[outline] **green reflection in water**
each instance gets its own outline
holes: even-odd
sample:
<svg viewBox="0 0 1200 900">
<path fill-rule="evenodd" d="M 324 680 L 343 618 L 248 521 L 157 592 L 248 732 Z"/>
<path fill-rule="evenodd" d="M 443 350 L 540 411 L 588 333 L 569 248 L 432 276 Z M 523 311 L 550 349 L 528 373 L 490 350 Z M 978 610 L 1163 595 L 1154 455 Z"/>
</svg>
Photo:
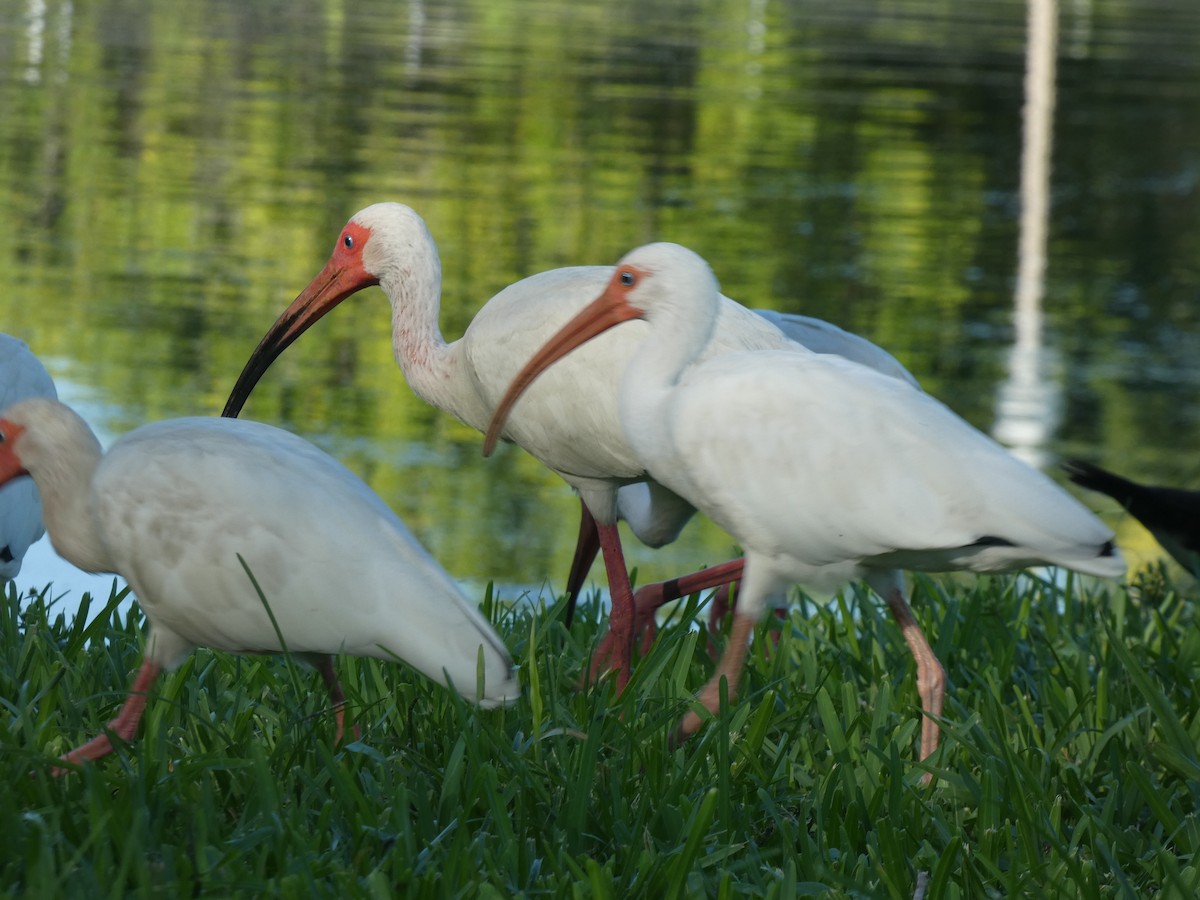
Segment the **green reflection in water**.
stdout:
<svg viewBox="0 0 1200 900">
<path fill-rule="evenodd" d="M 557 265 L 611 262 L 638 242 L 675 239 L 707 255 L 731 297 L 825 317 L 885 344 L 936 394 L 981 428 L 991 425 L 1009 337 L 1015 255 L 1024 22 L 1023 3 L 879 2 L 463 2 L 137 3 L 0 0 L 0 256 L 8 288 L 0 299 L 0 327 L 28 339 L 62 374 L 96 389 L 112 432 L 165 416 L 217 412 L 255 341 L 323 262 L 339 227 L 355 209 L 383 198 L 407 201 L 424 215 L 440 244 L 445 272 L 443 330 L 454 339 L 487 297 L 516 278 Z M 1064 418 L 1054 449 L 1090 454 L 1133 475 L 1200 484 L 1199 431 L 1200 272 L 1200 24 L 1190 0 L 1160 3 L 1153 18 L 1140 5 L 1112 0 L 1063 9 L 1047 294 L 1048 341 L 1059 355 Z M 573 542 L 576 504 L 559 482 L 515 449 L 484 463 L 477 435 L 411 397 L 392 361 L 385 300 L 374 290 L 346 304 L 276 363 L 246 411 L 314 438 L 365 476 L 460 577 L 560 586 Z M 679 549 L 634 555 L 649 578 L 729 555 L 726 536 L 695 524 Z"/>
</svg>

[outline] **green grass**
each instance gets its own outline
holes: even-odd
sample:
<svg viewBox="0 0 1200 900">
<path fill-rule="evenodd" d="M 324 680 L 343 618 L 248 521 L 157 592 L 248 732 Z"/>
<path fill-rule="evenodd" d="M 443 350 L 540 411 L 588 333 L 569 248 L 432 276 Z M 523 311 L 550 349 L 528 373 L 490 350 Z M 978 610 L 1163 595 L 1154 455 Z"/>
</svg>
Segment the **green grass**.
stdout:
<svg viewBox="0 0 1200 900">
<path fill-rule="evenodd" d="M 0 801 L 0 894 L 11 896 L 546 897 L 912 897 L 919 872 L 927 874 L 929 897 L 1195 897 L 1200 891 L 1198 796 L 1200 789 L 1200 632 L 1192 601 L 1157 573 L 1131 592 L 1117 587 L 1090 594 L 1024 579 L 917 580 L 914 607 L 947 670 L 950 688 L 935 786 L 920 784 L 914 668 L 898 630 L 874 602 L 852 591 L 828 606 L 801 599 L 775 652 L 762 625 L 750 657 L 745 694 L 689 744 L 671 750 L 668 734 L 711 668 L 705 631 L 688 629 L 697 601 L 668 624 L 620 699 L 607 683 L 589 692 L 573 690 L 599 630 L 585 621 L 566 633 L 560 605 L 537 612 L 483 603 L 524 669 L 525 698 L 511 709 L 482 713 L 399 665 L 347 658 L 338 662 L 362 740 L 338 749 L 320 676 L 278 657 L 240 657 L 200 650 L 156 687 L 136 742 L 64 779 L 45 777 L 56 755 L 92 736 L 116 711 L 140 656 L 141 614 L 117 614 L 114 599 L 92 625 L 11 595 L 0 616 L 0 762 L 7 780 Z"/>
</svg>

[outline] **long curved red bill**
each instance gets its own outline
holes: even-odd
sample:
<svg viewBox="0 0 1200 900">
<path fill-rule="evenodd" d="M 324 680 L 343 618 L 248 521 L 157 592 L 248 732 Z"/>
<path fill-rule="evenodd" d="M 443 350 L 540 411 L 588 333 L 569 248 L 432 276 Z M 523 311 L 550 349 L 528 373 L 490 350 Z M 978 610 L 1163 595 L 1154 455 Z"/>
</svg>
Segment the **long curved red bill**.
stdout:
<svg viewBox="0 0 1200 900">
<path fill-rule="evenodd" d="M 559 330 L 526 364 L 513 380 L 494 413 L 485 436 L 483 452 L 485 457 L 492 453 L 512 408 L 525 391 L 544 370 L 582 344 L 620 323 L 644 316 L 642 312 L 629 304 L 615 278 L 602 295 L 582 310 Z"/>
<path fill-rule="evenodd" d="M 332 257 L 312 281 L 292 302 L 269 329 L 249 358 L 227 400 L 221 416 L 236 417 L 256 385 L 274 361 L 304 332 L 343 300 L 362 289 L 379 283 L 379 279 L 365 270 L 361 263 L 361 252 L 371 234 L 367 230 L 352 222 L 344 229 Z"/>
</svg>

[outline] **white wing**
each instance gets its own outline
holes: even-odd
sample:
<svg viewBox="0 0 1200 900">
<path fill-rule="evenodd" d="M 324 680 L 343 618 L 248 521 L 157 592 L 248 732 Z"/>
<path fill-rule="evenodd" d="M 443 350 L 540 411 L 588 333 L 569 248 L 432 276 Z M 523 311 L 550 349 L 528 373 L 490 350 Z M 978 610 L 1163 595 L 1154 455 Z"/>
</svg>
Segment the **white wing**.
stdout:
<svg viewBox="0 0 1200 900">
<path fill-rule="evenodd" d="M 761 353 L 723 357 L 689 371 L 673 394 L 669 414 L 671 442 L 677 455 L 652 473 L 685 496 L 705 500 L 701 510 L 759 553 L 793 557 L 804 572 L 796 576 L 820 581 L 820 570 L 827 567 L 843 578 L 845 563 L 920 569 L 1005 569 L 1044 561 L 1108 576 L 1124 570 L 1118 560 L 1096 558 L 1112 533 L 1073 497 L 959 418 L 938 401 L 900 381 L 835 358 L 789 353 Z"/>
</svg>

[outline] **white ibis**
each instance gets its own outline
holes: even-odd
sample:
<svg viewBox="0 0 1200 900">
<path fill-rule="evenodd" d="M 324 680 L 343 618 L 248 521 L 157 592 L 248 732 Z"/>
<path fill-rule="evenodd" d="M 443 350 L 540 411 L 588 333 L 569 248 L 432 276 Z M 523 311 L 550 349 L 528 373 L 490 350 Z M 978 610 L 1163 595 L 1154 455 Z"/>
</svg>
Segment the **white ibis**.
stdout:
<svg viewBox="0 0 1200 900">
<path fill-rule="evenodd" d="M 777 327 L 787 338 L 815 352 L 840 356 L 916 386 L 916 380 L 906 368 L 887 351 L 866 339 L 817 318 L 767 309 L 753 309 L 755 313 Z M 618 518 L 625 520 L 638 538 L 649 547 L 657 548 L 675 541 L 695 512 L 692 505 L 650 479 L 643 482 L 624 486 L 618 491 Z M 687 580 L 645 586 L 637 592 L 638 619 L 643 619 L 655 607 L 677 597 L 680 589 L 688 593 L 727 582 L 722 570 L 711 568 Z M 577 550 L 567 582 L 568 610 L 567 624 L 585 575 L 599 547 L 595 527 L 585 505 Z M 597 290 L 611 271 L 606 267 L 594 267 L 598 270 Z"/>
<path fill-rule="evenodd" d="M 904 596 L 901 569 L 994 571 L 1051 563 L 1095 575 L 1117 577 L 1125 571 L 1111 531 L 1074 498 L 922 392 L 905 383 L 832 356 L 793 351 L 732 353 L 697 362 L 721 307 L 717 281 L 703 259 L 679 245 L 659 243 L 637 249 L 621 260 L 601 296 L 571 321 L 529 361 L 506 394 L 488 431 L 490 441 L 519 396 L 542 372 L 618 322 L 643 319 L 649 324 L 621 379 L 619 408 L 622 428 L 637 458 L 655 480 L 685 499 L 735 537 L 746 551 L 744 575 L 728 648 L 698 700 L 707 711 L 716 712 L 721 678 L 735 696 L 751 628 L 764 609 L 780 600 L 793 580 L 829 588 L 860 577 L 882 596 L 902 628 L 916 661 L 918 689 L 926 717 L 922 724 L 921 759 L 936 750 L 944 696 L 944 671 L 921 631 Z M 690 711 L 680 724 L 681 737 L 698 730 L 702 717 Z"/>
<path fill-rule="evenodd" d="M 120 574 L 128 581 L 150 623 L 144 660 L 125 705 L 107 729 L 125 740 L 133 739 L 150 687 L 162 670 L 176 667 L 197 645 L 244 653 L 292 652 L 315 661 L 337 706 L 338 739 L 342 732 L 342 695 L 331 657 L 338 652 L 404 662 L 486 707 L 515 701 L 520 691 L 508 652 L 491 627 L 386 505 L 364 483 L 330 456 L 290 433 L 258 422 L 186 417 L 149 424 L 127 433 L 104 454 L 91 429 L 73 410 L 57 401 L 29 398 L 0 414 L 0 483 L 28 473 L 43 496 L 46 526 L 57 553 L 84 571 Z M 114 749 L 106 733 L 61 757 L 75 763 L 101 757 Z"/>
<path fill-rule="evenodd" d="M 0 488 L 0 580 L 15 579 L 19 573 L 25 553 L 43 534 L 41 501 L 36 487 L 28 478 Z M 23 341 L 6 334 L 0 334 L 0 410 L 24 398 L 37 396 L 57 398 L 54 381 L 40 361 Z"/>
<path fill-rule="evenodd" d="M 528 277 L 502 290 L 480 310 L 460 339 L 447 344 L 438 329 L 441 271 L 437 247 L 420 215 L 400 203 L 377 203 L 358 212 L 346 224 L 325 267 L 277 319 L 249 358 L 226 404 L 224 415 L 235 417 L 270 364 L 309 327 L 346 298 L 367 287 L 378 284 L 391 302 L 394 354 L 408 384 L 420 398 L 481 431 L 520 364 L 601 289 L 611 270 L 603 265 L 556 269 Z M 592 342 L 532 389 L 503 434 L 563 477 L 580 495 L 584 510 L 581 537 L 586 536 L 593 515 L 612 593 L 611 629 L 616 638 L 618 685 L 624 685 L 629 669 L 633 600 L 616 526 L 620 488 L 645 479 L 645 471 L 626 443 L 617 415 L 617 381 L 644 326 L 637 323 Z M 791 345 L 777 328 L 732 300 L 721 297 L 717 333 L 707 352 Z M 624 509 L 636 534 L 654 546 L 675 538 L 692 510 L 660 490 L 631 499 Z M 872 357 L 908 376 L 895 360 L 874 345 L 816 320 L 797 320 L 797 327 L 828 345 L 851 346 L 863 359 Z M 570 581 L 573 596 L 596 552 L 580 548 Z"/>
<path fill-rule="evenodd" d="M 1088 489 L 1108 495 L 1145 526 L 1165 550 L 1182 566 L 1194 576 L 1200 577 L 1200 492 L 1163 486 L 1155 486 L 1140 484 L 1082 460 L 1073 460 L 1062 465 L 1073 482 Z"/>
</svg>

